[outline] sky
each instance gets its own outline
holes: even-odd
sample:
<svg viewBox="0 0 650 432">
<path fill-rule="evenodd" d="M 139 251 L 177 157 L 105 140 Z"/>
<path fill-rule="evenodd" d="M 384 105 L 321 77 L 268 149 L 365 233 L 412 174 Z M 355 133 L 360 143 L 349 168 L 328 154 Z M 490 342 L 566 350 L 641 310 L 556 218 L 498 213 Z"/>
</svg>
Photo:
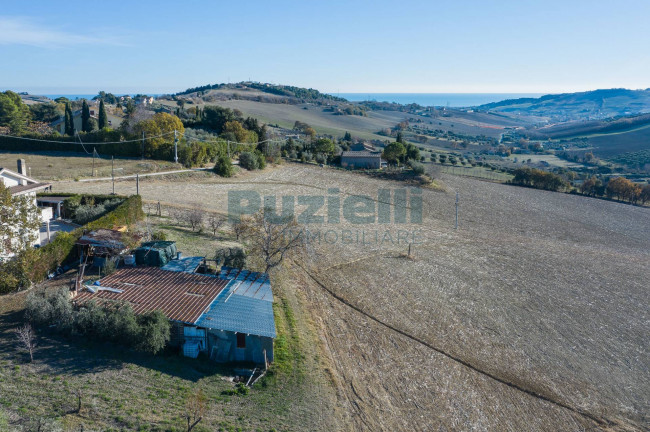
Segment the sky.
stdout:
<svg viewBox="0 0 650 432">
<path fill-rule="evenodd" d="M 620 87 L 636 89 L 650 87 L 650 37 L 647 32 L 650 1 L 615 0 L 542 0 L 352 1 L 194 1 L 141 0 L 101 2 L 76 1 L 0 0 L 0 88 L 44 94 L 94 94 L 100 90 L 116 93 L 167 93 L 207 84 L 250 80 L 315 88 L 325 92 L 466 93 L 556 93 Z"/>
</svg>

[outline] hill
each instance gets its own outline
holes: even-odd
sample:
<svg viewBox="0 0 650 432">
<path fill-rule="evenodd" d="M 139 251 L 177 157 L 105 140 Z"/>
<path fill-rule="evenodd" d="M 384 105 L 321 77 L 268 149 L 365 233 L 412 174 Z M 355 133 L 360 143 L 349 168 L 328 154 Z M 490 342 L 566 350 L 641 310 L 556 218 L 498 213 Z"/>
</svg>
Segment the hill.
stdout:
<svg viewBox="0 0 650 432">
<path fill-rule="evenodd" d="M 616 89 L 601 89 L 587 92 L 556 94 L 547 95 L 537 98 L 520 98 L 482 105 L 479 109 L 499 112 L 514 115 L 532 115 L 546 117 L 554 122 L 582 119 L 601 119 L 625 115 L 646 113 L 650 112 L 650 89 L 640 90 Z"/>
</svg>

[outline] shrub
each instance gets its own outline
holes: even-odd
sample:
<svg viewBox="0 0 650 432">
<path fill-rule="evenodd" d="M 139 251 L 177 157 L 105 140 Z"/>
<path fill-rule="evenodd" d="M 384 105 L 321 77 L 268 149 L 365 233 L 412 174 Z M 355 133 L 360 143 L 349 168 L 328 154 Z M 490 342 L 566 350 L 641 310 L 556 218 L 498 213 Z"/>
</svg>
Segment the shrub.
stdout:
<svg viewBox="0 0 650 432">
<path fill-rule="evenodd" d="M 239 157 L 239 166 L 248 170 L 254 170 L 259 168 L 258 159 L 254 153 L 248 152 L 242 152 Z"/>
<path fill-rule="evenodd" d="M 265 169 L 266 165 L 266 159 L 263 153 L 259 151 L 255 151 L 255 155 L 257 159 L 257 164 L 258 168 L 262 170 Z"/>
<path fill-rule="evenodd" d="M 102 205 L 90 206 L 92 205 L 80 205 L 76 210 L 74 214 L 74 222 L 80 225 L 85 225 L 85 224 L 94 220 L 106 213 L 106 208 Z"/>
<path fill-rule="evenodd" d="M 218 158 L 214 167 L 214 172 L 222 177 L 232 177 L 233 173 L 233 169 L 232 162 L 229 157 L 225 155 L 218 156 Z"/>
<path fill-rule="evenodd" d="M 410 164 L 411 168 L 416 175 L 421 175 L 425 173 L 425 167 L 421 163 L 415 162 L 411 162 Z"/>
<path fill-rule="evenodd" d="M 165 241 L 167 240 L 167 236 L 165 232 L 161 231 L 157 231 L 152 234 L 152 240 L 155 241 Z"/>
<path fill-rule="evenodd" d="M 26 307 L 26 315 L 36 326 L 44 328 L 52 328 L 62 334 L 78 334 L 97 341 L 107 341 L 155 354 L 164 348 L 170 338 L 170 323 L 163 313 L 159 311 L 155 311 L 140 315 L 136 315 L 129 304 L 99 304 L 94 301 L 87 302 L 75 311 L 65 288 L 60 290 L 47 292 L 43 290 L 31 293 L 27 298 Z"/>
</svg>

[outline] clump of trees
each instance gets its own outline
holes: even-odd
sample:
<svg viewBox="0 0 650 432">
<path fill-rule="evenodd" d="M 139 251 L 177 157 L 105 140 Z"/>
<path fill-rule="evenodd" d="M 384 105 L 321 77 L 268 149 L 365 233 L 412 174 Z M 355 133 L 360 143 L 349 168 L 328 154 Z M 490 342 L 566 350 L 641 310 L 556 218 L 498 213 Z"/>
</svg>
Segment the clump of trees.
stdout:
<svg viewBox="0 0 650 432">
<path fill-rule="evenodd" d="M 119 303 L 98 303 L 91 301 L 75 308 L 70 300 L 67 289 L 53 290 L 42 290 L 30 293 L 26 302 L 26 317 L 38 328 L 43 328 L 53 329 L 57 332 L 64 335 L 81 335 L 95 341 L 106 341 L 111 342 L 141 351 L 155 354 L 162 350 L 170 339 L 170 322 L 161 311 L 154 311 L 143 314 L 136 315 L 130 305 Z"/>
<path fill-rule="evenodd" d="M 547 190 L 556 191 L 567 188 L 568 186 L 567 182 L 560 176 L 554 173 L 549 172 L 537 169 L 525 168 L 519 168 L 513 171 L 514 177 L 510 182 L 512 184 Z"/>
</svg>

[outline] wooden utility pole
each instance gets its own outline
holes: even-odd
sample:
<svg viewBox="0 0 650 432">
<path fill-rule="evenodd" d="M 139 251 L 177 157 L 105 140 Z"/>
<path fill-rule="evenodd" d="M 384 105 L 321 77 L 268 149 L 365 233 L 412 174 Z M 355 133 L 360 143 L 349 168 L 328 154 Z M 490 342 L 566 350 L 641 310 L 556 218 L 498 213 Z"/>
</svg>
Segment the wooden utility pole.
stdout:
<svg viewBox="0 0 650 432">
<path fill-rule="evenodd" d="M 174 159 L 175 163 L 178 163 L 177 146 L 178 141 L 177 138 L 177 132 L 178 131 L 174 130 Z"/>
<path fill-rule="evenodd" d="M 112 194 L 115 195 L 115 190 L 114 173 L 114 156 L 112 156 L 112 190 Z"/>
<path fill-rule="evenodd" d="M 458 216 L 459 198 L 459 194 L 457 191 L 456 195 L 455 210 L 455 229 L 458 229 Z"/>
<path fill-rule="evenodd" d="M 96 176 L 95 175 L 95 155 L 96 151 L 94 146 L 93 148 L 93 152 L 92 169 L 92 177 Z"/>
<path fill-rule="evenodd" d="M 145 142 L 145 133 L 146 132 L 142 131 L 142 147 L 141 151 L 142 155 L 142 159 L 144 160 Z"/>
<path fill-rule="evenodd" d="M 139 195 L 139 174 L 136 174 L 136 195 Z"/>
</svg>

